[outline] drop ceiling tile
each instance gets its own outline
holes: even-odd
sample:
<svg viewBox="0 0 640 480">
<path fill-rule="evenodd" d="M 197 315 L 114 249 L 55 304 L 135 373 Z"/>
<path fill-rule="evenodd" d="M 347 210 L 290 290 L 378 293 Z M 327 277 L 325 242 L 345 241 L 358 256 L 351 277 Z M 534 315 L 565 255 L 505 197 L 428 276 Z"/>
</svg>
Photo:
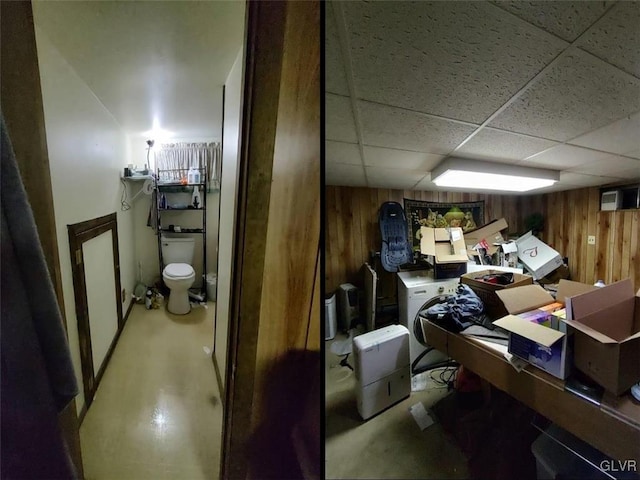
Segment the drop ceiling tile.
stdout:
<svg viewBox="0 0 640 480">
<path fill-rule="evenodd" d="M 636 79 L 614 67 L 578 49 L 574 49 L 569 52 L 545 73 L 543 77 L 526 91 L 491 122 L 490 126 L 554 140 L 565 141 L 606 125 L 640 110 L 640 79 Z"/>
<path fill-rule="evenodd" d="M 626 176 L 634 172 L 640 173 L 640 160 L 637 160 L 614 155 L 612 156 L 607 156 L 600 160 L 586 165 L 576 167 L 571 169 L 572 172 L 593 175 L 624 178 Z"/>
<path fill-rule="evenodd" d="M 560 184 L 581 187 L 597 186 L 604 185 L 617 181 L 618 178 L 593 175 L 590 175 L 572 172 L 560 172 Z"/>
<path fill-rule="evenodd" d="M 493 113 L 560 52 L 567 44 L 563 41 L 523 21 L 492 5 L 482 2 L 343 2 L 343 6 L 349 34 L 351 61 L 356 92 L 359 98 L 480 124 Z"/>
<path fill-rule="evenodd" d="M 491 1 L 496 5 L 526 21 L 551 33 L 567 41 L 572 42 L 581 34 L 607 10 L 613 2 L 608 1 L 528 1 L 516 0 L 518 1 Z"/>
<path fill-rule="evenodd" d="M 626 156 L 632 157 L 638 159 L 640 159 L 640 149 L 625 153 Z"/>
<path fill-rule="evenodd" d="M 326 11 L 325 16 L 325 91 L 348 96 L 349 92 L 346 74 L 343 61 L 335 19 L 332 2 L 325 2 Z"/>
<path fill-rule="evenodd" d="M 325 185 L 347 186 L 366 187 L 367 185 L 363 166 L 352 165 L 332 163 L 325 163 Z"/>
<path fill-rule="evenodd" d="M 559 145 L 539 154 L 532 156 L 519 164 L 525 166 L 556 167 L 557 170 L 565 170 L 599 161 L 610 156 L 609 153 L 600 152 L 570 145 Z"/>
<path fill-rule="evenodd" d="M 420 152 L 383 148 L 379 147 L 365 146 L 364 150 L 365 166 L 378 167 L 388 167 L 409 170 L 420 170 L 427 172 L 433 169 L 444 157 L 443 155 L 438 155 Z"/>
<path fill-rule="evenodd" d="M 470 157 L 487 160 L 520 160 L 541 151 L 556 145 L 557 143 L 549 140 L 534 138 L 494 129 L 488 128 L 483 128 L 470 140 L 454 153 L 457 155 L 462 153 L 466 157 Z"/>
<path fill-rule="evenodd" d="M 325 94 L 325 138 L 328 140 L 333 140 L 352 143 L 358 142 L 350 98 L 331 94 Z"/>
<path fill-rule="evenodd" d="M 640 149 L 640 113 L 624 118 L 606 126 L 572 140 L 569 143 L 583 146 L 618 154 L 626 154 Z"/>
<path fill-rule="evenodd" d="M 616 66 L 640 78 L 640 62 L 638 58 L 640 50 L 640 2 L 620 1 L 609 11 L 605 17 L 594 26 L 578 43 L 580 47 Z"/>
<path fill-rule="evenodd" d="M 336 163 L 362 166 L 362 162 L 360 153 L 360 149 L 358 144 L 340 142 L 330 141 L 325 141 L 325 161 L 328 163 Z"/>
<path fill-rule="evenodd" d="M 422 114 L 383 105 L 375 104 L 368 102 L 358 101 L 358 109 L 363 131 L 363 141 L 366 145 L 417 151 L 438 154 L 446 154 L 453 150 L 457 145 L 473 131 L 475 127 L 426 116 Z"/>
<path fill-rule="evenodd" d="M 370 167 L 366 167 L 368 186 L 372 188 L 410 189 L 423 179 L 428 172 L 411 170 L 405 170 L 394 168 Z"/>
<path fill-rule="evenodd" d="M 434 191 L 438 190 L 438 187 L 431 180 L 430 174 L 422 180 L 414 187 L 414 190 L 423 191 Z"/>
</svg>

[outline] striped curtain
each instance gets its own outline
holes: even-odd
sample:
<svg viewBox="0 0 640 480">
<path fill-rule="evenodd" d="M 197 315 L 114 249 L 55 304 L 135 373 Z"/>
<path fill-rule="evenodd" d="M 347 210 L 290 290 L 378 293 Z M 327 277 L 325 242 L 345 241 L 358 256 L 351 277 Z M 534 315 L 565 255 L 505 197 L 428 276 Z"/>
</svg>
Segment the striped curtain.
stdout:
<svg viewBox="0 0 640 480">
<path fill-rule="evenodd" d="M 208 192 L 219 188 L 221 159 L 222 152 L 220 143 L 216 142 L 210 143 L 176 143 L 162 144 L 159 149 L 154 149 L 155 165 L 158 170 L 175 170 L 171 174 L 173 177 L 158 179 L 162 181 L 179 181 L 181 177 L 186 176 L 189 168 L 194 167 L 202 169 L 206 167 L 208 188 Z"/>
</svg>

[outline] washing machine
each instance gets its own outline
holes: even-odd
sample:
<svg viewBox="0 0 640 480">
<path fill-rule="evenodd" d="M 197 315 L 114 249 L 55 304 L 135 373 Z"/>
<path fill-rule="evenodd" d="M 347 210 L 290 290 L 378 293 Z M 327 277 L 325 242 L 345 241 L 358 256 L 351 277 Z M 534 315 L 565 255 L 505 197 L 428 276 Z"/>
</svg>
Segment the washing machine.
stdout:
<svg viewBox="0 0 640 480">
<path fill-rule="evenodd" d="M 418 271 L 398 272 L 398 293 L 399 323 L 407 328 L 410 334 L 410 358 L 412 366 L 417 357 L 427 349 L 416 339 L 414 331 L 414 321 L 419 311 L 434 298 L 450 294 L 455 294 L 460 278 L 437 280 L 433 278 L 433 271 L 420 270 Z M 449 358 L 444 353 L 434 350 L 424 356 L 412 370 L 412 375 L 423 366 L 445 361 Z"/>
</svg>

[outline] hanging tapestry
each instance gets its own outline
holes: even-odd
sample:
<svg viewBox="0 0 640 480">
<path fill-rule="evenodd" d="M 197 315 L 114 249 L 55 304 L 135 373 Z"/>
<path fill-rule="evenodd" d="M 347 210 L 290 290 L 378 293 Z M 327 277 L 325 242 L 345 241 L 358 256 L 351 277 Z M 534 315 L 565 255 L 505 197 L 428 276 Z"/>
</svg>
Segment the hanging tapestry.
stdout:
<svg viewBox="0 0 640 480">
<path fill-rule="evenodd" d="M 459 227 L 465 232 L 475 229 L 484 225 L 484 201 L 453 203 L 439 203 L 414 200 L 404 198 L 404 208 L 408 226 L 408 233 L 414 252 L 420 252 L 420 227 L 422 226 L 438 228 Z"/>
</svg>

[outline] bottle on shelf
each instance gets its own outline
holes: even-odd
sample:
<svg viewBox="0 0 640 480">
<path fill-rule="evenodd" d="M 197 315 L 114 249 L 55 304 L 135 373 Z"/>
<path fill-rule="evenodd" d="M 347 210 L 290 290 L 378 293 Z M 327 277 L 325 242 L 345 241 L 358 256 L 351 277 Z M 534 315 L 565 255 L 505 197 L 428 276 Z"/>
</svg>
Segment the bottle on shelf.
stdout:
<svg viewBox="0 0 640 480">
<path fill-rule="evenodd" d="M 196 209 L 202 208 L 201 200 L 199 191 L 199 187 L 196 185 L 194 188 L 192 196 L 192 206 Z"/>
</svg>

